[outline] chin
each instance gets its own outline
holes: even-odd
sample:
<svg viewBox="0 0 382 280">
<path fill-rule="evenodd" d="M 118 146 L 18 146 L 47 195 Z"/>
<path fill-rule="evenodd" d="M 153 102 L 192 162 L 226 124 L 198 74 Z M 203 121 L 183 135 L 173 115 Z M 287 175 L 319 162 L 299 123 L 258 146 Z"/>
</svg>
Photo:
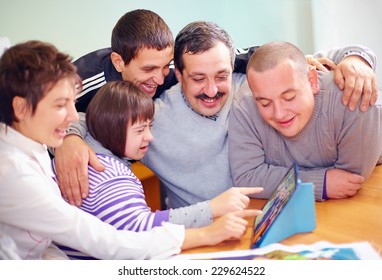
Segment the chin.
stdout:
<svg viewBox="0 0 382 280">
<path fill-rule="evenodd" d="M 57 139 L 53 141 L 50 142 L 52 143 L 47 143 L 47 146 L 54 148 L 56 148 L 62 145 L 63 141 L 63 137 L 62 139 Z"/>
</svg>

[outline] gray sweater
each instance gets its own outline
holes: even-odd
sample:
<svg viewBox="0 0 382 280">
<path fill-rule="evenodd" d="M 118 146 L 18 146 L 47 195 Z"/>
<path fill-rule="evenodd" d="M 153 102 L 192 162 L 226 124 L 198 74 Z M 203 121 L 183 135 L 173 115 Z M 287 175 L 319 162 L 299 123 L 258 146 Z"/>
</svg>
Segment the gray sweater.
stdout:
<svg viewBox="0 0 382 280">
<path fill-rule="evenodd" d="M 142 162 L 154 171 L 166 188 L 170 207 L 175 208 L 181 207 L 212 199 L 226 190 L 233 186 L 228 159 L 227 133 L 228 127 L 228 115 L 234 94 L 246 80 L 246 75 L 234 73 L 232 79 L 232 91 L 226 103 L 215 117 L 209 118 L 202 116 L 190 109 L 182 93 L 180 84 L 174 86 L 155 101 L 155 116 L 152 131 L 154 138 Z"/>
<path fill-rule="evenodd" d="M 322 200 L 324 178 L 326 170 L 333 168 L 338 168 L 362 175 L 366 178 L 370 175 L 380 157 L 382 148 L 382 107 L 380 94 L 376 105 L 369 108 L 367 112 L 360 112 L 358 107 L 355 112 L 349 111 L 347 107 L 343 105 L 341 100 L 343 93 L 338 89 L 333 80 L 333 72 L 325 74 L 319 72 L 320 92 L 315 95 L 315 105 L 313 114 L 310 120 L 303 130 L 294 137 L 288 138 L 279 133 L 265 122 L 260 115 L 247 83 L 240 90 L 233 103 L 230 116 L 229 134 L 230 160 L 232 175 L 237 186 L 262 186 L 266 190 L 255 197 L 268 198 L 294 161 L 298 162 L 302 181 L 315 183 L 315 200 Z"/>
</svg>

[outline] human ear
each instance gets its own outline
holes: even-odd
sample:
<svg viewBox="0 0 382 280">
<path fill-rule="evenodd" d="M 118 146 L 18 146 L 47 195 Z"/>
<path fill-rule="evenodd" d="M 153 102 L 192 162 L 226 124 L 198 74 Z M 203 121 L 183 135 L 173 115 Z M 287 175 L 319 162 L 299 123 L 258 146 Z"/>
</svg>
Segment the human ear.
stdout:
<svg viewBox="0 0 382 280">
<path fill-rule="evenodd" d="M 111 60 L 115 68 L 118 72 L 122 72 L 125 65 L 125 64 L 120 54 L 116 53 L 117 52 L 112 52 L 111 55 Z"/>
<path fill-rule="evenodd" d="M 176 68 L 174 69 L 175 75 L 179 83 L 181 83 L 181 79 L 182 75 L 180 71 Z"/>
<path fill-rule="evenodd" d="M 12 104 L 14 112 L 15 118 L 19 121 L 24 119 L 27 113 L 28 109 L 27 102 L 25 98 L 19 96 L 15 96 L 12 101 Z"/>
<path fill-rule="evenodd" d="M 320 88 L 319 86 L 318 77 L 318 73 L 316 69 L 312 67 L 309 70 L 308 75 L 308 79 L 310 83 L 312 90 L 313 94 L 314 94 L 318 93 Z"/>
</svg>

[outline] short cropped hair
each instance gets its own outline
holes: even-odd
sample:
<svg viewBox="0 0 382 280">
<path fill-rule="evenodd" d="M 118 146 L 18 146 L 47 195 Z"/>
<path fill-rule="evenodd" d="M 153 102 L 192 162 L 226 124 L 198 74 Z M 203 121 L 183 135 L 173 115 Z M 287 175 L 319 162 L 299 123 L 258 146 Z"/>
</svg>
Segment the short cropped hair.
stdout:
<svg viewBox="0 0 382 280">
<path fill-rule="evenodd" d="M 247 74 L 249 69 L 251 69 L 257 72 L 262 72 L 273 69 L 275 67 L 281 62 L 287 59 L 295 62 L 298 67 L 297 69 L 301 72 L 302 75 L 306 75 L 308 71 L 309 67 L 305 56 L 299 48 L 292 44 L 288 42 L 269 42 L 257 48 L 250 58 L 247 67 Z"/>
<path fill-rule="evenodd" d="M 128 125 L 132 125 L 139 121 L 153 120 L 154 114 L 154 104 L 152 98 L 146 93 L 142 91 L 130 82 L 126 81 L 113 81 L 107 83 L 101 87 L 89 104 L 86 113 L 86 122 L 90 135 L 99 142 L 107 149 L 120 158 L 124 157 L 125 148 L 127 137 L 127 129 Z"/>
<path fill-rule="evenodd" d="M 173 35 L 169 27 L 159 15 L 149 10 L 139 9 L 128 12 L 119 19 L 112 31 L 111 44 L 112 51 L 118 53 L 123 59 L 125 64 L 129 64 L 132 59 L 135 58 L 139 51 L 143 48 L 162 50 L 168 47 L 173 47 L 174 42 Z"/>
<path fill-rule="evenodd" d="M 6 50 L 0 59 L 0 122 L 4 123 L 9 126 L 18 121 L 14 113 L 12 104 L 14 97 L 18 96 L 26 99 L 28 105 L 31 109 L 33 115 L 39 102 L 52 87 L 59 81 L 65 78 L 73 79 L 73 85 L 80 91 L 81 85 L 81 80 L 77 73 L 77 69 L 71 62 L 72 58 L 66 54 L 59 51 L 56 47 L 51 44 L 35 40 L 25 42 L 15 45 Z"/>
<path fill-rule="evenodd" d="M 232 68 L 234 67 L 235 57 L 235 51 L 233 41 L 229 34 L 225 30 L 221 28 L 216 24 L 211 22 L 201 21 L 195 21 L 185 26 L 178 34 L 175 40 L 174 51 L 174 64 L 177 69 L 182 72 L 184 68 L 183 58 L 183 54 L 187 53 L 194 54 L 202 53 L 212 48 L 219 42 L 224 43 L 230 51 L 231 60 L 231 64 Z"/>
</svg>

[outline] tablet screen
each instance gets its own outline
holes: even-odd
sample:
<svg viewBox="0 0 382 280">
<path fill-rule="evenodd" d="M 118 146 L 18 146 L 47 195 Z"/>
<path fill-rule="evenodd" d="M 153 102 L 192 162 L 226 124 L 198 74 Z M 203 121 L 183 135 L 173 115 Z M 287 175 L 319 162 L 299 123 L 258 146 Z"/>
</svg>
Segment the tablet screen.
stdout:
<svg viewBox="0 0 382 280">
<path fill-rule="evenodd" d="M 297 184 L 298 172 L 298 167 L 296 163 L 291 167 L 281 181 L 276 189 L 262 209 L 262 215 L 258 216 L 255 221 L 254 226 L 254 235 L 252 244 L 252 248 L 256 247 L 258 243 L 260 243 L 263 236 L 281 211 L 289 200 L 293 193 L 295 189 Z"/>
</svg>

